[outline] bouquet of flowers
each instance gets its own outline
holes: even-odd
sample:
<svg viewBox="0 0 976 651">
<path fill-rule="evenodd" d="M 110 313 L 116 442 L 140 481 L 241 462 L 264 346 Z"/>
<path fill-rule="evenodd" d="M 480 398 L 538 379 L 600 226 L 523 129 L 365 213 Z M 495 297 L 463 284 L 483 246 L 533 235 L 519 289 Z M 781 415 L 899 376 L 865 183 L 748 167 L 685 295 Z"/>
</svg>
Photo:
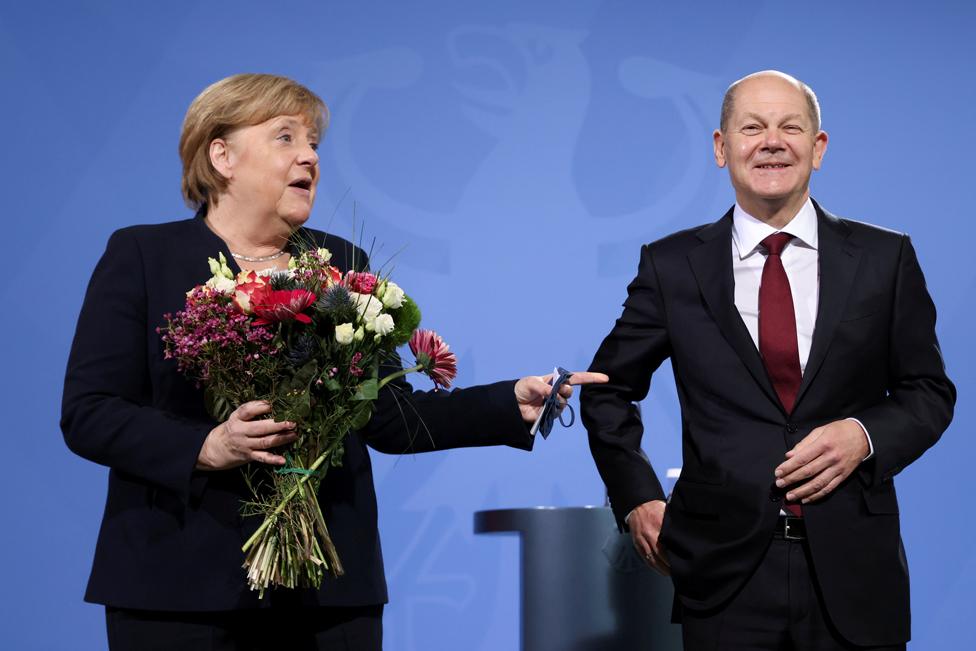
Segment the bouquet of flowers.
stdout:
<svg viewBox="0 0 976 651">
<path fill-rule="evenodd" d="M 410 372 L 424 372 L 440 387 L 448 387 L 456 374 L 456 357 L 434 332 L 418 329 L 421 316 L 418 306 L 391 280 L 365 271 L 342 272 L 330 264 L 331 254 L 327 249 L 302 246 L 285 271 L 266 274 L 249 271 L 234 275 L 222 254 L 209 260 L 212 278 L 188 291 L 184 310 L 164 315 L 166 326 L 160 329 L 167 359 L 175 359 L 179 370 L 202 384 L 208 413 L 223 423 L 238 405 L 254 399 L 270 402 L 274 420 L 295 422 L 298 439 L 282 452 L 288 463 L 278 470 L 252 463 L 243 467 L 251 496 L 242 506 L 245 515 L 262 516 L 262 524 L 242 547 L 249 585 L 262 596 L 269 586 L 320 587 L 326 571 L 337 577 L 344 573 L 316 496 L 322 479 L 330 467 L 342 465 L 344 436 L 368 423 L 374 402 L 385 385 Z M 382 361 L 395 359 L 395 348 L 407 343 L 417 360 L 414 366 L 380 377 Z"/>
</svg>

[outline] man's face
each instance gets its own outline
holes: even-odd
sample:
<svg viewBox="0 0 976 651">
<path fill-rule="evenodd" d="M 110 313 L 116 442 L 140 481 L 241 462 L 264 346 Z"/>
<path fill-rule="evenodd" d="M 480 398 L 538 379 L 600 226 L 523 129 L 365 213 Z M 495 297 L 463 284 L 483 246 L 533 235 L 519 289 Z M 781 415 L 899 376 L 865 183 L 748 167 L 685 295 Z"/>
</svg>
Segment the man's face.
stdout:
<svg viewBox="0 0 976 651">
<path fill-rule="evenodd" d="M 741 83 L 736 90 L 733 109 L 724 133 L 717 130 L 714 134 L 714 151 L 718 167 L 728 167 L 737 200 L 748 212 L 755 214 L 763 207 L 775 207 L 802 203 L 808 195 L 809 180 L 813 169 L 819 169 L 828 139 L 826 132 L 816 130 L 806 99 L 801 89 L 788 81 L 774 76 L 760 76 Z"/>
</svg>

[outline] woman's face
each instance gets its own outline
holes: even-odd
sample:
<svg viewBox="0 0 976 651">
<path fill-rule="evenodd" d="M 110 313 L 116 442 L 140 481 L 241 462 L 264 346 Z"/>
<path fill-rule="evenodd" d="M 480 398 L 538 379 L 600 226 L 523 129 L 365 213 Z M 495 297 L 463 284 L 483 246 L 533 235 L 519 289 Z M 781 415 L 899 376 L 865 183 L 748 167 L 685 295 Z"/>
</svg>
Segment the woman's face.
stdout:
<svg viewBox="0 0 976 651">
<path fill-rule="evenodd" d="M 314 201 L 319 172 L 317 151 L 319 134 L 301 115 L 282 115 L 253 126 L 243 127 L 231 133 L 224 139 L 227 144 L 227 169 L 230 173 L 228 191 L 238 204 L 285 221 L 292 228 L 300 226 L 308 219 Z"/>
</svg>

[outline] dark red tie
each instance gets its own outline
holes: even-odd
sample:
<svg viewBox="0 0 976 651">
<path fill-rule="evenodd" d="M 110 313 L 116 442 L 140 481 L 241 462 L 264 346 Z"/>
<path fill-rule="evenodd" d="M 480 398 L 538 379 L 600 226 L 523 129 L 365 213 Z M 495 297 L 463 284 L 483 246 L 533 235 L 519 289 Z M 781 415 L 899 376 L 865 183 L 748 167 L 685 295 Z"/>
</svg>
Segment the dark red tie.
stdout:
<svg viewBox="0 0 976 651">
<path fill-rule="evenodd" d="M 765 238 L 762 242 L 767 254 L 763 269 L 759 297 L 759 348 L 764 364 L 779 398 L 788 415 L 792 412 L 801 381 L 801 376 L 794 306 L 789 281 L 780 255 L 793 236 L 785 233 L 776 233 Z M 800 504 L 784 503 L 783 508 L 792 515 L 802 516 Z"/>
</svg>

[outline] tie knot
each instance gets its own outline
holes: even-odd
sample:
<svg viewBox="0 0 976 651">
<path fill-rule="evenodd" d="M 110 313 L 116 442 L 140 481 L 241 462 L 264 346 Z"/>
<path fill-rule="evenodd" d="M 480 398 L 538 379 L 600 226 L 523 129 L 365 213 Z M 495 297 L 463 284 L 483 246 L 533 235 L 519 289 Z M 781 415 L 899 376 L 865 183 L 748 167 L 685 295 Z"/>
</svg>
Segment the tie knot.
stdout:
<svg viewBox="0 0 976 651">
<path fill-rule="evenodd" d="M 761 243 L 767 251 L 769 255 L 779 256 L 789 241 L 792 240 L 794 236 L 783 232 L 777 232 L 763 239 Z"/>
</svg>

